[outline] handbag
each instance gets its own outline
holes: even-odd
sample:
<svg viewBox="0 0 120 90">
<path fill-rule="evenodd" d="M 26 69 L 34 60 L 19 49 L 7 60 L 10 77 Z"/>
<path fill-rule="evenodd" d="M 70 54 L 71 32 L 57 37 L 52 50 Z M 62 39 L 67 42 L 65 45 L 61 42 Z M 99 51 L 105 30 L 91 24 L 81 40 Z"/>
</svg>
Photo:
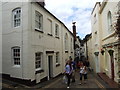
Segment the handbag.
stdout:
<svg viewBox="0 0 120 90">
<path fill-rule="evenodd" d="M 67 78 L 65 74 L 63 77 L 63 83 L 67 84 Z"/>
</svg>

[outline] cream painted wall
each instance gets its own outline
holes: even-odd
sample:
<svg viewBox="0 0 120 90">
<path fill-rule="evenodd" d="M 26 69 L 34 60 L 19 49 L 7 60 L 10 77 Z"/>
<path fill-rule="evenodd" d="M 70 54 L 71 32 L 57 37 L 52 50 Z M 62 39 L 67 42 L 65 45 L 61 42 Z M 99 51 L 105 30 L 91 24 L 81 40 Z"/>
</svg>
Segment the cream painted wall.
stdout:
<svg viewBox="0 0 120 90">
<path fill-rule="evenodd" d="M 15 46 L 20 46 L 20 48 L 24 50 L 23 51 L 22 53 L 21 51 L 21 57 L 24 57 L 21 59 L 21 63 L 22 63 L 24 63 L 24 58 L 25 58 L 27 50 L 27 48 L 25 48 L 27 44 L 26 40 L 27 38 L 26 39 L 27 35 L 27 27 L 28 23 L 27 22 L 28 18 L 25 16 L 29 16 L 27 14 L 28 9 L 27 7 L 27 3 L 14 3 L 16 2 L 12 3 L 13 2 L 2 4 L 2 9 L 3 13 L 2 14 L 2 27 L 3 27 L 2 31 L 3 29 L 2 34 L 2 40 L 3 44 L 2 42 L 3 47 L 2 50 L 3 50 L 2 55 L 3 53 L 3 73 L 9 74 L 14 77 L 14 76 L 20 78 L 24 78 L 24 73 L 26 72 L 23 72 L 23 66 L 25 70 L 25 66 L 28 66 L 27 65 L 27 64 L 24 66 L 25 65 L 21 64 L 21 66 L 19 67 L 15 67 L 13 64 L 11 54 L 11 48 Z M 24 20 L 23 18 L 21 19 L 23 23 L 22 23 L 20 27 L 16 28 L 15 29 L 12 25 L 12 10 L 16 8 L 19 7 L 21 7 L 23 15 L 22 13 L 22 17 L 24 17 Z M 24 31 L 24 35 L 22 34 Z M 24 44 L 24 49 L 23 47 Z M 23 45 L 22 43 L 23 41 Z M 24 55 L 25 52 L 25 56 Z M 7 64 L 7 68 L 6 66 Z M 23 55 L 22 54 L 23 52 Z"/>
<path fill-rule="evenodd" d="M 119 3 L 117 1 L 119 1 L 120 0 L 117 0 L 116 2 L 108 2 L 103 10 L 101 14 L 101 18 L 102 22 L 105 22 L 103 23 L 105 24 L 101 23 L 102 28 L 102 32 L 105 32 L 103 34 L 102 41 L 102 45 L 103 45 L 115 42 L 116 40 L 117 42 L 117 38 L 116 38 L 114 33 L 114 29 L 111 31 L 109 31 L 108 26 L 107 17 L 109 10 L 111 12 L 112 16 L 112 25 L 114 21 L 114 19 L 115 11 L 117 3 Z M 105 67 L 105 70 L 108 76 L 111 78 L 111 66 L 110 55 L 108 55 L 108 52 L 106 52 L 107 56 L 107 60 L 106 58 L 107 62 L 106 61 L 105 65 L 108 63 L 107 67 Z M 118 66 L 116 66 L 117 62 L 115 59 L 114 60 L 114 66 L 115 80 L 117 83 L 117 70 L 118 72 L 117 68 L 118 70 Z M 116 57 L 115 54 L 115 53 L 118 51 L 113 48 L 110 49 L 114 50 L 114 58 Z"/>
<path fill-rule="evenodd" d="M 89 36 L 89 40 L 87 41 L 88 49 L 88 59 L 90 63 L 90 67 L 94 70 L 95 66 L 94 67 L 95 64 L 93 59 L 93 55 L 92 51 L 93 53 L 93 48 L 91 47 L 92 45 L 92 34 L 90 38 Z"/>
<path fill-rule="evenodd" d="M 93 68 L 95 72 L 100 72 L 100 54 L 99 49 L 100 51 L 100 37 L 101 39 L 100 35 L 101 36 L 100 32 L 101 30 L 99 24 L 100 26 L 100 22 L 99 13 L 100 7 L 99 3 L 97 3 L 95 8 L 92 14 L 91 18 L 92 32 L 92 48 L 93 46 L 92 50 L 93 60 L 94 63 L 91 64 L 93 64 Z M 94 52 L 95 54 L 95 52 L 99 52 L 99 56 L 95 56 Z"/>
<path fill-rule="evenodd" d="M 114 30 L 110 31 L 108 29 L 108 23 L 107 19 L 108 20 L 107 16 L 109 11 L 111 11 L 112 17 L 112 25 L 114 21 L 114 17 L 116 10 L 115 12 L 117 4 L 119 0 L 116 0 L 116 2 L 109 2 L 109 0 L 108 1 L 108 3 L 107 1 L 104 7 L 103 3 L 99 9 L 96 8 L 98 8 L 96 4 L 96 6 L 92 14 L 92 21 L 91 19 L 92 25 L 92 38 L 93 45 L 95 40 L 94 41 L 95 36 L 94 34 L 95 30 L 97 30 L 98 38 L 97 36 L 98 40 L 98 47 L 99 48 L 95 49 L 99 51 L 100 67 L 100 71 L 103 72 L 105 72 L 110 78 L 112 77 L 111 72 L 111 64 L 110 55 L 108 54 L 108 50 L 112 50 L 114 51 L 114 70 L 115 76 L 114 80 L 117 82 L 118 75 L 117 74 L 118 68 L 117 64 L 117 60 L 115 60 L 115 57 L 116 59 L 118 54 L 117 49 L 117 47 L 107 48 L 109 47 L 103 48 L 102 46 L 106 44 L 112 43 L 118 40 L 117 39 L 115 36 Z M 98 22 L 95 23 L 97 23 L 95 26 L 94 22 L 94 18 L 93 18 L 95 13 L 99 14 L 98 15 Z M 103 56 L 101 53 L 101 49 L 104 49 L 105 52 Z M 94 48 L 94 44 L 93 46 Z"/>
<path fill-rule="evenodd" d="M 73 56 L 71 57 L 74 58 L 74 53 L 73 44 L 72 47 L 72 52 L 71 49 L 71 37 L 73 41 L 73 36 L 63 24 L 44 9 L 37 4 L 36 3 L 32 3 L 28 2 L 30 3 L 7 3 L 3 5 L 3 14 L 2 12 L 3 18 L 3 22 L 2 20 L 3 26 L 3 50 L 3 73 L 8 74 L 10 74 L 10 76 L 23 79 L 29 79 L 32 81 L 36 79 L 36 83 L 40 82 L 41 79 L 48 76 L 48 56 L 51 55 L 53 56 L 53 77 L 57 76 L 59 74 L 64 72 L 65 60 L 67 59 L 68 61 L 69 56 Z M 21 26 L 17 28 L 13 28 L 11 24 L 12 24 L 11 20 L 12 14 L 12 10 L 17 7 L 21 7 L 22 11 L 22 22 Z M 14 46 L 20 46 L 21 50 L 21 65 L 20 67 L 16 67 L 12 64 L 11 53 L 11 47 L 13 47 Z M 42 68 L 44 71 L 44 72 L 36 74 L 34 73 L 36 72 L 35 65 L 35 52 L 41 52 L 43 53 Z M 35 30 L 35 9 L 43 15 L 43 33 L 36 31 Z M 65 53 L 65 50 L 64 37 L 67 32 L 68 36 L 68 53 Z M 52 22 L 52 36 L 49 36 L 48 33 L 50 29 L 47 27 L 48 23 L 48 19 L 50 19 Z M 55 35 L 55 24 L 59 25 L 59 38 L 56 38 Z M 59 52 L 59 62 L 60 66 L 56 67 L 56 52 Z M 55 53 L 48 54 L 47 55 L 46 51 L 52 51 Z M 7 68 L 6 66 L 7 64 Z"/>
</svg>

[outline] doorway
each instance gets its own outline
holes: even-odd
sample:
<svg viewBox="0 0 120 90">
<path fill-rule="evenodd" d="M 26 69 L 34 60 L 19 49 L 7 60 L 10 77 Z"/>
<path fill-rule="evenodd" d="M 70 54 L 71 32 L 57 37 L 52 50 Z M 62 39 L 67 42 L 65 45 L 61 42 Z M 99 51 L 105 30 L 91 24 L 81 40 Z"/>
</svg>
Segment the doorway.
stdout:
<svg viewBox="0 0 120 90">
<path fill-rule="evenodd" d="M 99 53 L 100 52 L 96 52 L 94 53 L 95 55 L 95 61 L 96 69 L 96 73 L 100 72 L 100 65 L 98 57 Z"/>
<path fill-rule="evenodd" d="M 96 62 L 96 73 L 100 72 L 100 67 L 99 63 L 98 56 L 95 56 Z"/>
<path fill-rule="evenodd" d="M 113 81 L 114 79 L 114 53 L 113 55 L 114 51 L 113 50 L 109 50 L 108 52 L 110 56 L 111 62 L 111 75 Z"/>
<path fill-rule="evenodd" d="M 53 77 L 53 57 L 54 56 L 50 55 L 48 57 L 48 80 Z"/>
</svg>

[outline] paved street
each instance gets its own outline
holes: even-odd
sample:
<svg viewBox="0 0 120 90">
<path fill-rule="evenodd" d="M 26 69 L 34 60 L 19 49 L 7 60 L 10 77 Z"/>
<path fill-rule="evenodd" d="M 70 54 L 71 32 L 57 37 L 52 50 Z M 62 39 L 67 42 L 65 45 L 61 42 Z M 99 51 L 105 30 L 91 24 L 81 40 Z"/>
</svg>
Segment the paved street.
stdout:
<svg viewBox="0 0 120 90">
<path fill-rule="evenodd" d="M 42 83 L 38 84 L 34 86 L 27 86 L 17 83 L 15 83 L 11 81 L 3 80 L 3 84 L 2 82 L 3 88 L 13 88 L 11 89 L 16 88 L 20 88 L 22 90 L 25 88 L 32 88 L 36 89 L 47 88 L 66 88 L 67 86 L 67 85 L 63 83 L 63 79 L 61 78 L 64 76 L 59 76 L 59 77 L 52 79 L 48 81 L 46 81 Z M 72 83 L 71 82 L 70 88 L 109 88 L 109 86 L 99 78 L 96 74 L 92 73 L 89 73 L 88 76 L 88 80 L 86 84 L 79 85 L 78 82 L 79 84 L 79 73 L 77 70 L 76 74 L 76 78 L 75 76 L 76 82 Z"/>
<path fill-rule="evenodd" d="M 88 76 L 88 80 L 86 84 L 79 85 L 79 81 L 80 83 L 79 78 L 79 74 L 80 73 L 76 72 L 76 75 L 75 79 L 76 77 L 76 82 L 72 83 L 71 82 L 70 88 L 107 88 L 108 86 L 103 82 L 99 82 L 101 81 L 103 80 L 101 80 L 96 77 L 94 77 L 96 76 L 92 74 L 94 73 L 89 73 Z M 67 85 L 63 83 L 62 77 L 61 77 L 57 79 L 53 82 L 41 88 L 66 88 L 67 86 Z"/>
</svg>

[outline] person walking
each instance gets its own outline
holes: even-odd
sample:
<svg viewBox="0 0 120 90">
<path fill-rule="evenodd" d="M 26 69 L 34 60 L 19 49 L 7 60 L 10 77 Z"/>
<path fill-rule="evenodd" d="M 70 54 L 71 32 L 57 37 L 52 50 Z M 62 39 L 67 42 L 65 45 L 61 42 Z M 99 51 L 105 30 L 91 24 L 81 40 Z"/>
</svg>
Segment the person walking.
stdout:
<svg viewBox="0 0 120 90">
<path fill-rule="evenodd" d="M 71 79 L 72 77 L 72 82 L 75 82 L 75 77 L 76 65 L 75 61 L 72 60 L 72 58 L 70 58 L 70 62 L 72 66 L 72 72 Z"/>
<path fill-rule="evenodd" d="M 77 68 L 77 69 L 81 69 L 80 68 L 82 61 L 78 61 Z"/>
<path fill-rule="evenodd" d="M 88 77 L 87 72 L 87 68 L 86 63 L 83 63 L 84 69 L 83 76 L 84 74 L 84 83 L 86 83 Z"/>
<path fill-rule="evenodd" d="M 66 65 L 65 66 L 65 73 L 68 81 L 67 82 L 67 88 L 69 88 L 70 82 L 72 71 L 72 66 L 70 62 L 71 61 L 67 61 Z"/>
<path fill-rule="evenodd" d="M 80 75 L 80 83 L 79 84 L 81 85 L 83 80 L 82 79 L 84 75 L 85 69 L 85 67 L 82 61 L 80 67 L 80 73 L 79 71 Z"/>
</svg>

